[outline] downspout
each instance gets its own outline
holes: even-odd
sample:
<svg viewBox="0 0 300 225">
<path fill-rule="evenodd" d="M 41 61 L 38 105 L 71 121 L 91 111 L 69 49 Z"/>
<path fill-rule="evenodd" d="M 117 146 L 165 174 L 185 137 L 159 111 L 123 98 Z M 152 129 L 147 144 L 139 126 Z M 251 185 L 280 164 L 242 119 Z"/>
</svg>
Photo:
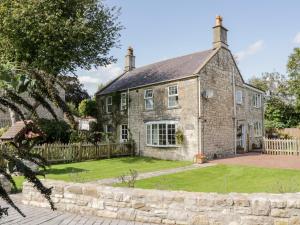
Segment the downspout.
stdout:
<svg viewBox="0 0 300 225">
<path fill-rule="evenodd" d="M 198 145 L 198 154 L 203 154 L 202 141 L 202 123 L 201 106 L 201 89 L 200 74 L 198 77 L 198 141 L 197 139 Z"/>
<path fill-rule="evenodd" d="M 130 130 L 130 124 L 129 120 L 130 118 L 129 119 L 130 113 L 130 104 L 129 99 L 130 99 L 129 95 L 130 91 L 129 93 L 129 87 L 127 90 L 127 125 L 129 132 Z"/>
<path fill-rule="evenodd" d="M 234 111 L 233 109 L 234 117 L 234 154 L 236 155 L 237 146 L 236 142 L 237 138 L 236 139 L 237 133 L 237 127 L 236 110 L 236 88 L 235 81 L 234 68 L 233 66 L 232 75 L 232 79 L 233 91 L 233 95 Z"/>
</svg>

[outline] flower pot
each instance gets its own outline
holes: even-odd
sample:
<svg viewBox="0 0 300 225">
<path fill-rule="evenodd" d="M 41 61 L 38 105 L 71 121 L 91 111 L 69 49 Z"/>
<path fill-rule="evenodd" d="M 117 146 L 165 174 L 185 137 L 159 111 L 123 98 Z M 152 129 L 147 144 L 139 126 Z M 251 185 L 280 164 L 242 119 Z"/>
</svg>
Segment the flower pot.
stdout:
<svg viewBox="0 0 300 225">
<path fill-rule="evenodd" d="M 203 155 L 197 154 L 196 156 L 195 154 L 196 162 L 196 163 L 201 164 L 205 163 L 206 161 L 206 157 Z"/>
</svg>

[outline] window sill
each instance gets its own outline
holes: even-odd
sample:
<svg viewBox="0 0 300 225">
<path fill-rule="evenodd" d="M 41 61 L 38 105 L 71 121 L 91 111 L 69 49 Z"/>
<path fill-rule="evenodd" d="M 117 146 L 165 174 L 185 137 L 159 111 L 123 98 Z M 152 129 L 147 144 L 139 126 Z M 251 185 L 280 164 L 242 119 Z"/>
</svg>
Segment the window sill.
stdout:
<svg viewBox="0 0 300 225">
<path fill-rule="evenodd" d="M 152 109 L 144 109 L 144 112 L 149 112 L 154 111 L 153 107 Z"/>
<path fill-rule="evenodd" d="M 180 109 L 182 107 L 178 106 L 173 106 L 175 107 L 167 107 L 167 110 Z"/>
<path fill-rule="evenodd" d="M 182 146 L 178 145 L 148 145 L 148 144 L 145 146 L 149 147 L 164 148 L 178 148 Z"/>
</svg>

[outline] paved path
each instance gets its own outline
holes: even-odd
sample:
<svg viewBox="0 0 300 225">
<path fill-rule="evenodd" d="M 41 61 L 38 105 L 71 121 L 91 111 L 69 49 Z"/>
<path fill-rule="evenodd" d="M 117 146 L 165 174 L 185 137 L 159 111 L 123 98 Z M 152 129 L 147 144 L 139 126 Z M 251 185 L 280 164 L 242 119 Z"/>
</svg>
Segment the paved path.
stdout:
<svg viewBox="0 0 300 225">
<path fill-rule="evenodd" d="M 175 168 L 157 171 L 151 172 L 142 173 L 138 174 L 137 180 L 139 180 L 164 175 L 182 172 L 190 170 L 192 170 L 200 168 L 208 167 L 216 165 L 215 163 L 207 163 L 203 164 L 193 164 L 188 166 Z M 90 182 L 86 182 L 89 183 L 105 185 L 109 185 L 117 183 L 118 183 L 121 181 L 117 178 L 109 178 L 107 179 L 103 179 L 95 181 Z"/>
<path fill-rule="evenodd" d="M 300 157 L 298 156 L 290 156 L 274 155 L 270 155 L 258 153 L 249 153 L 245 154 L 242 154 L 235 157 L 222 159 L 217 159 L 210 162 L 217 164 L 238 165 L 242 165 L 255 166 L 269 168 L 293 169 L 300 169 Z"/>
<path fill-rule="evenodd" d="M 9 216 L 4 216 L 0 221 L 0 225 L 36 225 L 40 224 L 47 225 L 152 225 L 150 224 L 137 222 L 112 219 L 90 216 L 84 216 L 65 212 L 57 211 L 53 211 L 49 209 L 45 208 L 40 208 L 19 204 L 19 195 L 18 198 L 14 198 L 18 206 L 26 216 L 25 218 L 19 214 L 13 209 L 9 207 Z M 4 207 L 4 206 L 8 206 L 0 199 L 0 205 Z"/>
</svg>

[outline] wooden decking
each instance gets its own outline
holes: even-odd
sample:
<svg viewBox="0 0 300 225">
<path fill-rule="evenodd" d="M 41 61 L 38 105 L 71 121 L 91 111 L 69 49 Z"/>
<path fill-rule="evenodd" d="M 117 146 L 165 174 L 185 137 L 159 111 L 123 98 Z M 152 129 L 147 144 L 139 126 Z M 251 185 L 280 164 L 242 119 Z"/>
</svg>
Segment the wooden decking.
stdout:
<svg viewBox="0 0 300 225">
<path fill-rule="evenodd" d="M 10 208 L 9 211 L 9 216 L 4 216 L 0 221 L 0 225 L 36 225 L 40 224 L 47 225 L 150 225 L 150 224 L 131 221 L 118 220 L 114 219 L 104 218 L 89 216 L 84 216 L 65 212 L 55 211 L 49 210 L 51 209 L 39 208 L 30 206 L 26 206 L 18 203 L 19 207 L 26 216 L 25 218 L 18 214 L 17 212 Z M 0 199 L 0 205 L 5 206 L 4 202 Z"/>
</svg>

